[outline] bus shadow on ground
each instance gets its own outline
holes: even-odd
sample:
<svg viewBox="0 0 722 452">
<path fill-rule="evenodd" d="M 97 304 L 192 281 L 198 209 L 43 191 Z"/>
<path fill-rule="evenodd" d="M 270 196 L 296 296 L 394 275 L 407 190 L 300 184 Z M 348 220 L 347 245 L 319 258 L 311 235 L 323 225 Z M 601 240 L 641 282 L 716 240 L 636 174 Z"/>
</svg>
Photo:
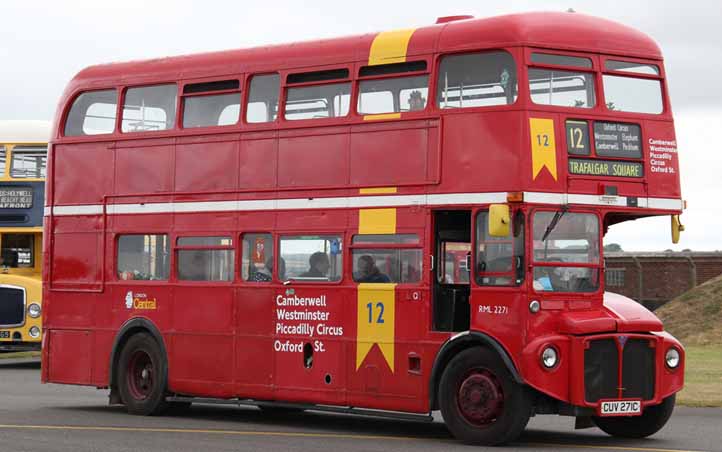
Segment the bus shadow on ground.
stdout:
<svg viewBox="0 0 722 452">
<path fill-rule="evenodd" d="M 212 430 L 257 430 L 267 432 L 298 432 L 323 435 L 331 435 L 407 437 L 409 439 L 436 440 L 460 445 L 464 445 L 453 438 L 442 422 L 439 413 L 435 413 L 435 422 L 431 423 L 353 415 L 311 411 L 299 412 L 267 412 L 251 407 L 222 406 L 199 404 L 195 404 L 189 408 L 182 410 L 172 410 L 160 416 L 144 419 L 154 419 L 151 423 L 144 423 L 146 427 L 167 428 L 170 420 L 173 428 L 192 429 L 198 428 L 197 422 L 203 423 L 205 428 Z M 555 429 L 545 430 L 531 428 L 526 430 L 519 439 L 507 445 L 516 448 L 531 449 L 548 448 L 572 448 L 576 446 L 606 448 L 632 448 L 662 446 L 664 442 L 653 438 L 638 440 L 626 440 L 610 437 L 597 429 L 561 431 Z M 61 410 L 68 410 L 128 416 L 123 406 L 63 406 Z M 194 425 L 183 425 L 184 419 Z"/>
</svg>

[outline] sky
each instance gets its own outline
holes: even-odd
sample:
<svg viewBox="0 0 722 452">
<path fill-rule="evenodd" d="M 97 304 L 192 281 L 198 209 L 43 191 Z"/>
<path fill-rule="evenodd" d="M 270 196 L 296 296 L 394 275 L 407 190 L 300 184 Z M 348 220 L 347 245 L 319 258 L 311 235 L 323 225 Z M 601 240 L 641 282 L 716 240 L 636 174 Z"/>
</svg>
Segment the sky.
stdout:
<svg viewBox="0 0 722 452">
<path fill-rule="evenodd" d="M 722 125 L 722 35 L 719 30 L 722 19 L 722 8 L 717 1 L 503 1 L 391 1 L 367 0 L 360 2 L 276 0 L 272 2 L 254 2 L 199 0 L 125 0 L 121 2 L 90 0 L 0 0 L 0 119 L 52 119 L 58 99 L 68 81 L 82 68 L 99 63 L 132 60 L 298 41 L 429 25 L 439 16 L 466 14 L 482 17 L 529 11 L 564 11 L 568 9 L 617 21 L 645 32 L 658 42 L 663 51 L 677 134 L 683 194 L 689 206 L 682 218 L 686 228 L 678 245 L 671 244 L 669 217 L 648 218 L 612 226 L 604 243 L 619 243 L 627 251 L 676 250 L 691 249 L 697 251 L 722 250 L 722 153 L 716 150 Z"/>
</svg>

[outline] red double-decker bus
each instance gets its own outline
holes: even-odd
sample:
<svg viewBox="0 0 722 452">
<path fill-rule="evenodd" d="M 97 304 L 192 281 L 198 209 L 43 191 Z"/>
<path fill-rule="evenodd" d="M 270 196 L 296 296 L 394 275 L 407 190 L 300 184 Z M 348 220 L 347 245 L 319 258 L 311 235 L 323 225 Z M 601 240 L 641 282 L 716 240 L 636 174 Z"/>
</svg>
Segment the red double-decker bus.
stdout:
<svg viewBox="0 0 722 452">
<path fill-rule="evenodd" d="M 123 403 L 131 414 L 157 414 L 168 407 L 210 399 L 278 408 L 316 409 L 426 419 L 438 408 L 453 435 L 466 441 L 494 445 L 517 437 L 533 414 L 575 415 L 578 427 L 597 425 L 611 435 L 641 437 L 653 434 L 667 422 L 683 384 L 684 350 L 652 313 L 628 298 L 604 292 L 603 236 L 614 224 L 655 215 L 670 216 L 676 241 L 682 209 L 675 136 L 661 52 L 651 38 L 618 23 L 574 13 L 530 13 L 483 19 L 444 17 L 433 26 L 337 39 L 91 67 L 77 74 L 59 103 L 51 145 L 46 199 L 42 381 L 109 388 L 112 403 Z"/>
</svg>

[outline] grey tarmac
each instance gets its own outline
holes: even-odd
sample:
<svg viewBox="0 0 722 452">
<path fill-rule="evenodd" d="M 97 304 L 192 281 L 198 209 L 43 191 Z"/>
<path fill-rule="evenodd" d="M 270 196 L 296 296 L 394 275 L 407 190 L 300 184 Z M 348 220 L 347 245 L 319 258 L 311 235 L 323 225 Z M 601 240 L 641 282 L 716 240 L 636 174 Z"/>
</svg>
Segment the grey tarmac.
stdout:
<svg viewBox="0 0 722 452">
<path fill-rule="evenodd" d="M 678 407 L 668 425 L 654 437 L 642 440 L 623 440 L 609 437 L 597 429 L 573 430 L 573 419 L 559 416 L 540 416 L 533 418 L 522 437 L 505 448 L 486 448 L 462 445 L 453 439 L 444 426 L 438 413 L 434 413 L 435 423 L 423 423 L 314 412 L 284 415 L 272 415 L 256 409 L 213 405 L 193 405 L 186 413 L 155 417 L 140 417 L 127 415 L 122 407 L 107 406 L 107 391 L 91 388 L 60 385 L 40 385 L 38 360 L 0 360 L 0 451 L 80 452 L 85 451 L 155 451 L 164 452 L 203 451 L 294 451 L 311 452 L 340 450 L 344 452 L 391 451 L 517 450 L 530 451 L 632 451 L 645 452 L 722 451 L 722 409 Z"/>
</svg>

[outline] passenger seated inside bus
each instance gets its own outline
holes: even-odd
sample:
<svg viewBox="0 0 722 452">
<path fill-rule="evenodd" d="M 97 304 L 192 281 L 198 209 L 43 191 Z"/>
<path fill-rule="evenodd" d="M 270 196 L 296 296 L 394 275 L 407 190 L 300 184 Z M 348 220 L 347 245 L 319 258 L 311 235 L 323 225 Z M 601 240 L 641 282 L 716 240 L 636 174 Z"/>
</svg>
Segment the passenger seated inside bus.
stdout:
<svg viewBox="0 0 722 452">
<path fill-rule="evenodd" d="M 274 261 L 272 256 L 265 261 L 265 266 L 261 268 L 256 270 L 251 277 L 250 280 L 256 282 L 267 282 L 272 281 L 272 276 Z M 279 279 L 283 281 L 285 278 L 285 262 L 283 258 L 279 258 Z"/>
<path fill-rule="evenodd" d="M 309 270 L 298 276 L 305 278 L 327 278 L 330 267 L 329 257 L 324 253 L 319 251 L 312 254 L 309 259 Z"/>
<path fill-rule="evenodd" d="M 357 264 L 358 272 L 354 275 L 354 279 L 356 282 L 369 283 L 387 283 L 391 282 L 390 278 L 379 270 L 373 257 L 369 255 L 363 255 L 358 259 Z"/>
<path fill-rule="evenodd" d="M 426 103 L 426 99 L 423 97 L 421 92 L 417 90 L 413 90 L 410 94 L 408 102 L 409 104 L 409 111 L 415 111 L 424 110 Z"/>
</svg>

